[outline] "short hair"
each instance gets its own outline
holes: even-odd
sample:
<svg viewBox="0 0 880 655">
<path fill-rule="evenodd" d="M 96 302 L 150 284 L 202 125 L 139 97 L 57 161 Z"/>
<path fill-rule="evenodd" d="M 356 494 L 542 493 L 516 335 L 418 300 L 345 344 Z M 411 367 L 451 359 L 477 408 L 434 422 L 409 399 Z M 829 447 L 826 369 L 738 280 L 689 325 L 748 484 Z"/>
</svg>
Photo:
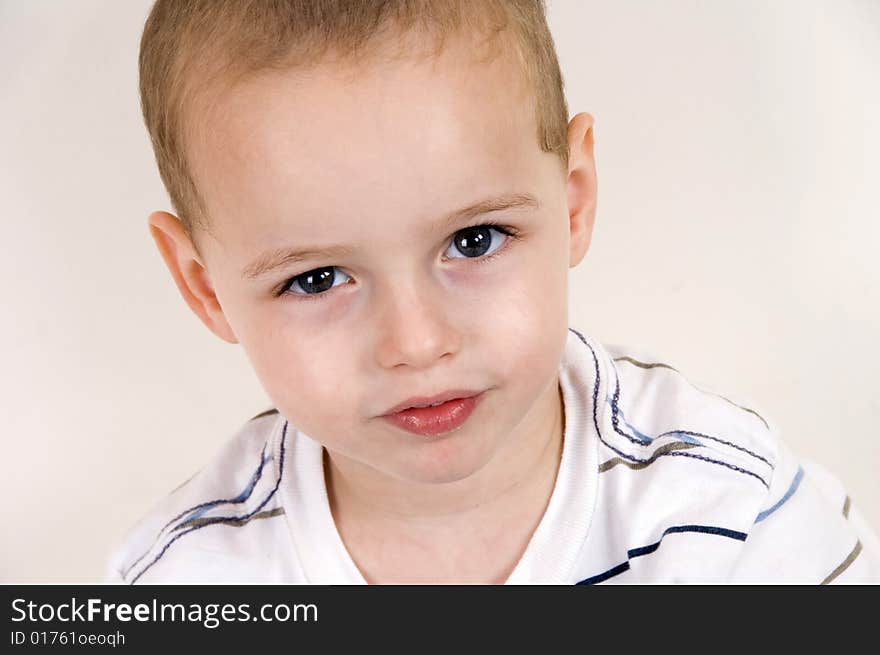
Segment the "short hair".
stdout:
<svg viewBox="0 0 880 655">
<path fill-rule="evenodd" d="M 210 230 L 207 213 L 188 162 L 187 151 L 191 130 L 185 130 L 194 102 L 209 91 L 223 92 L 244 78 L 268 71 L 305 67 L 319 63 L 329 52 L 343 61 L 361 62 L 365 52 L 387 40 L 384 29 L 399 37 L 412 32 L 414 27 L 432 37 L 439 55 L 447 35 L 466 33 L 485 35 L 488 43 L 511 44 L 533 100 L 539 147 L 545 152 L 556 153 L 566 171 L 569 157 L 567 138 L 568 113 L 560 68 L 546 19 L 544 0 L 157 0 L 148 15 L 140 42 L 139 81 L 141 107 L 161 177 L 177 215 L 192 242 L 196 229 Z"/>
</svg>

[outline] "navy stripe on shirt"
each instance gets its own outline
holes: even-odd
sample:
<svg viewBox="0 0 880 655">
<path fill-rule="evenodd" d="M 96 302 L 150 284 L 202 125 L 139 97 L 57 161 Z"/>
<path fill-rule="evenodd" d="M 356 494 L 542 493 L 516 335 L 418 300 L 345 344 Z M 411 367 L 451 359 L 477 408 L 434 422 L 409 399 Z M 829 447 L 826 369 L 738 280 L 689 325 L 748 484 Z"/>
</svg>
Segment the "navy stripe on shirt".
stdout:
<svg viewBox="0 0 880 655">
<path fill-rule="evenodd" d="M 701 533 L 724 537 L 745 542 L 747 537 L 746 533 L 715 526 L 689 525 L 673 526 L 665 530 L 658 541 L 649 545 L 627 550 L 627 561 L 620 564 L 602 573 L 584 579 L 574 584 L 581 585 L 589 585 L 601 582 L 627 571 L 630 567 L 629 563 L 632 559 L 653 553 L 658 549 L 663 539 L 667 534 L 680 533 Z"/>
</svg>

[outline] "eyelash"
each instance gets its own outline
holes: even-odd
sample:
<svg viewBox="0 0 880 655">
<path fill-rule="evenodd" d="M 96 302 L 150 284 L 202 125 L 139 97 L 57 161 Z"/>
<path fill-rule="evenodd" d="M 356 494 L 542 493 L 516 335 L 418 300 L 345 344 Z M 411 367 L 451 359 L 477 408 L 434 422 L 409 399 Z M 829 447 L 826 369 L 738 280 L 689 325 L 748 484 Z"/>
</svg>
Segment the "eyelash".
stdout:
<svg viewBox="0 0 880 655">
<path fill-rule="evenodd" d="M 456 258 L 469 260 L 475 264 L 484 264 L 493 260 L 508 249 L 509 241 L 518 239 L 521 233 L 515 228 L 499 223 L 489 221 L 462 228 L 452 235 L 453 237 L 460 232 L 469 229 L 481 227 L 487 227 L 492 228 L 509 238 L 503 244 L 489 255 L 473 258 Z M 310 294 L 290 293 L 289 289 L 297 278 L 315 269 L 311 269 L 288 279 L 271 295 L 275 297 L 292 296 L 299 300 L 310 302 L 322 300 L 330 294 L 331 289 L 320 293 Z M 332 267 L 319 267 L 323 268 L 334 268 Z"/>
</svg>

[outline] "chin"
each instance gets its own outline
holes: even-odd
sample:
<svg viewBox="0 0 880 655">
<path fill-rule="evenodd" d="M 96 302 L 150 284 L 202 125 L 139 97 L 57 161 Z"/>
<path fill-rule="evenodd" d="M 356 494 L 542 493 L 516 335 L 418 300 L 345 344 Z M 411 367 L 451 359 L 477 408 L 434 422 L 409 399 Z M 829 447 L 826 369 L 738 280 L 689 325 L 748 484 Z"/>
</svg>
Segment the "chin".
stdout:
<svg viewBox="0 0 880 655">
<path fill-rule="evenodd" d="M 401 477 L 406 477 L 410 482 L 425 484 L 445 484 L 457 482 L 473 476 L 485 466 L 491 458 L 492 453 L 470 447 L 462 447 L 461 440 L 448 437 L 445 439 L 423 444 L 406 465 Z"/>
</svg>

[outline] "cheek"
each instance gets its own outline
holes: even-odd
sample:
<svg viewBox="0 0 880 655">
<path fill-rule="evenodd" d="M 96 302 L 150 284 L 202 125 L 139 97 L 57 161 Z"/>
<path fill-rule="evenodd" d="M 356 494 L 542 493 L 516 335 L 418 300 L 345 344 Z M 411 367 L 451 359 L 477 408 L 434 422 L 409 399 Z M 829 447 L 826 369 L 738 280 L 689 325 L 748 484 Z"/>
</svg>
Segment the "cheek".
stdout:
<svg viewBox="0 0 880 655">
<path fill-rule="evenodd" d="M 559 311 L 565 309 L 567 296 L 567 266 L 568 256 L 565 250 L 563 240 L 549 229 L 534 238 L 527 248 L 521 248 L 517 257 L 512 258 L 512 262 L 506 265 L 501 277 L 494 285 L 505 299 L 505 311 L 512 322 L 517 323 L 522 319 L 530 323 L 544 316 L 545 320 L 538 322 L 543 325 L 551 324 Z"/>
<path fill-rule="evenodd" d="M 534 376 L 524 376 L 522 371 L 529 371 L 538 376 L 552 375 L 564 345 L 567 327 L 567 260 L 559 248 L 547 243 L 545 247 L 531 247 L 527 255 L 511 258 L 490 278 L 483 278 L 482 284 L 472 287 L 464 316 L 468 326 L 467 331 L 472 342 L 480 344 L 480 351 L 485 357 L 484 361 L 507 380 L 521 380 L 525 383 Z"/>
<path fill-rule="evenodd" d="M 320 434 L 327 417 L 341 418 L 345 413 L 338 408 L 344 398 L 352 398 L 352 390 L 348 387 L 353 373 L 345 367 L 351 364 L 350 349 L 332 340 L 337 337 L 333 331 L 305 331 L 286 326 L 281 328 L 261 330 L 253 334 L 246 347 L 248 356 L 263 387 L 275 406 L 286 416 L 296 420 L 299 427 L 308 433 Z"/>
</svg>

